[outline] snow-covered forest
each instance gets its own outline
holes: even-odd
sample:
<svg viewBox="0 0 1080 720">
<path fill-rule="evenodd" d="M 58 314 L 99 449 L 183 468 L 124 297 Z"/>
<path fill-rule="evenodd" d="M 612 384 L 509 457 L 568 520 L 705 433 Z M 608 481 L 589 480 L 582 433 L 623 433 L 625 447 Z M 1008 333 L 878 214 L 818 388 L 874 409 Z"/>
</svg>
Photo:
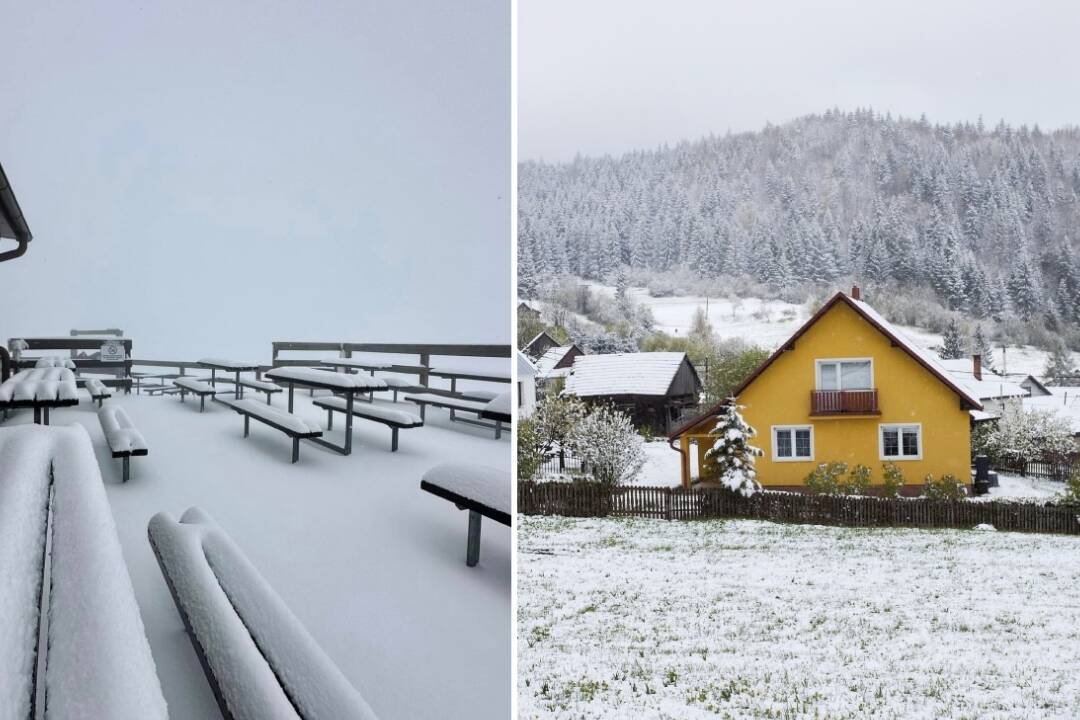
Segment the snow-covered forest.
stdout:
<svg viewBox="0 0 1080 720">
<path fill-rule="evenodd" d="M 611 279 L 624 267 L 641 276 L 677 272 L 707 279 L 751 280 L 774 289 L 834 287 L 844 277 L 866 284 L 888 285 L 913 296 L 937 298 L 942 307 L 976 318 L 1012 321 L 1073 336 L 1080 323 L 1080 264 L 1075 257 L 1080 213 L 1080 127 L 1046 132 L 1037 127 L 986 126 L 981 119 L 957 125 L 939 125 L 862 110 L 847 112 L 832 110 L 755 132 L 713 137 L 615 157 L 579 158 L 564 164 L 524 161 L 519 168 L 519 280 L 521 296 L 534 296 L 546 276 L 569 274 L 596 280 Z"/>
</svg>

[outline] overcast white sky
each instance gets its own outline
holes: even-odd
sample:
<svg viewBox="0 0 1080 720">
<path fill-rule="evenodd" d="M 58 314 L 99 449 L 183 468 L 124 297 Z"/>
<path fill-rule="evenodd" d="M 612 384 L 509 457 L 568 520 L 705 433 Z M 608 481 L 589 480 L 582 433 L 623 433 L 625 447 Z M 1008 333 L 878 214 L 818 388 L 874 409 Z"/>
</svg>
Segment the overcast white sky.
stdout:
<svg viewBox="0 0 1080 720">
<path fill-rule="evenodd" d="M 966 2 L 911 0 L 885 2 L 847 0 L 736 2 L 716 0 L 519 0 L 519 158 L 570 159 L 578 151 L 588 155 L 615 153 L 730 131 L 751 130 L 836 106 L 846 109 L 868 107 L 914 117 L 925 111 L 932 121 L 975 120 L 981 113 L 987 122 L 1037 123 L 1045 129 L 1080 123 L 1080 3 L 1065 1 L 974 0 Z"/>
<path fill-rule="evenodd" d="M 271 341 L 292 339 L 421 342 L 508 342 L 510 333 L 510 8 L 505 0 L 378 2 L 21 2 L 0 0 L 3 64 L 0 74 L 0 158 L 36 238 L 23 258 L 0 265 L 0 337 L 65 333 L 73 327 L 120 326 L 132 337 L 139 358 L 193 359 L 208 355 L 269 360 Z"/>
</svg>

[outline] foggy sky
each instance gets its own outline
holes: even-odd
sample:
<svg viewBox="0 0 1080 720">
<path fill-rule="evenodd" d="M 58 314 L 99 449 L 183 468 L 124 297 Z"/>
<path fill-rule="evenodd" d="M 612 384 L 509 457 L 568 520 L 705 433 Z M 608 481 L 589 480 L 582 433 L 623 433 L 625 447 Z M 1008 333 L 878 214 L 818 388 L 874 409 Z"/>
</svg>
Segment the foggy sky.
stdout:
<svg viewBox="0 0 1080 720">
<path fill-rule="evenodd" d="M 519 12 L 519 158 L 566 160 L 579 151 L 586 155 L 611 154 L 715 134 L 752 130 L 837 106 L 848 111 L 861 106 L 917 118 L 924 111 L 932 122 L 975 121 L 981 113 L 989 126 L 1003 118 L 1012 124 L 1038 124 L 1044 129 L 1080 124 L 1080 4 L 1068 2 L 963 2 L 823 0 L 819 2 L 732 2 L 720 0 L 590 0 L 521 0 Z"/>
<path fill-rule="evenodd" d="M 35 236 L 25 257 L 0 265 L 0 338 L 66 333 L 72 328 L 121 326 L 134 340 L 137 358 L 194 359 L 208 355 L 267 361 L 271 341 L 290 339 L 419 342 L 507 342 L 510 334 L 510 9 L 505 1 L 341 2 L 28 3 L 0 0 L 4 63 L 0 75 L 0 158 Z"/>
</svg>

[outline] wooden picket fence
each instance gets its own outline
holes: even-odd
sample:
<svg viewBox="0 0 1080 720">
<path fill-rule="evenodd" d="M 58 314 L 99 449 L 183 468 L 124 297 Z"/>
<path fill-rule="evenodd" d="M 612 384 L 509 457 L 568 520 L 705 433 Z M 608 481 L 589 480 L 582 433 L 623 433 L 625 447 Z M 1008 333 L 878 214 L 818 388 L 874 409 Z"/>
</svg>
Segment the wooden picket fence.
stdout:
<svg viewBox="0 0 1080 720">
<path fill-rule="evenodd" d="M 968 528 L 987 523 L 998 530 L 1046 533 L 1080 534 L 1080 507 L 1055 506 L 1012 502 L 899 498 L 894 499 L 865 496 L 829 496 L 765 491 L 746 498 L 718 488 L 606 487 L 590 482 L 539 482 L 525 481 L 518 484 L 518 511 L 528 515 L 558 515 L 580 517 L 631 516 L 672 520 L 718 518 L 740 518 L 796 523 L 867 527 Z"/>
</svg>

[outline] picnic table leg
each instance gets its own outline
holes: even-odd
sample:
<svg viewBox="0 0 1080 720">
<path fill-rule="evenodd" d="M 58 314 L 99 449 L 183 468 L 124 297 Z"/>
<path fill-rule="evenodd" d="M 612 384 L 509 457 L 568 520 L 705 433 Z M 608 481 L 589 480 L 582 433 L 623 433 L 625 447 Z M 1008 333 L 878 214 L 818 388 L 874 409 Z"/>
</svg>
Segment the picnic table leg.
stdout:
<svg viewBox="0 0 1080 720">
<path fill-rule="evenodd" d="M 294 385 L 290 382 L 288 386 L 288 412 L 292 414 L 294 405 L 293 401 L 294 393 Z"/>
<path fill-rule="evenodd" d="M 125 455 L 122 459 L 122 482 L 128 482 L 130 475 L 130 457 Z"/>
<path fill-rule="evenodd" d="M 249 425 L 250 417 L 246 415 L 244 417 L 244 436 L 245 438 L 249 436 Z"/>
<path fill-rule="evenodd" d="M 347 455 L 351 454 L 352 436 L 352 424 L 355 392 L 351 391 L 347 394 L 346 401 L 346 420 L 345 435 L 344 454 Z"/>
<path fill-rule="evenodd" d="M 291 463 L 297 463 L 299 456 L 299 438 L 293 438 L 292 453 L 292 458 Z"/>
<path fill-rule="evenodd" d="M 41 424 L 41 413 L 40 408 L 36 407 L 34 409 L 34 424 Z"/>
<path fill-rule="evenodd" d="M 183 389 L 181 389 L 180 392 L 181 401 L 182 403 L 186 402 L 185 397 L 186 395 Z"/>
<path fill-rule="evenodd" d="M 48 426 L 50 423 L 50 407 L 43 407 L 43 417 L 44 425 Z"/>
<path fill-rule="evenodd" d="M 240 383 L 240 373 L 238 370 L 235 374 L 234 397 L 236 399 L 241 399 L 243 396 L 243 389 Z"/>
<path fill-rule="evenodd" d="M 328 431 L 333 430 L 333 412 L 330 408 L 327 411 L 328 420 L 327 423 L 327 427 Z"/>
<path fill-rule="evenodd" d="M 470 509 L 469 514 L 469 521 L 466 565 L 473 568 L 478 562 L 480 546 L 481 524 L 482 517 L 479 512 Z"/>
<path fill-rule="evenodd" d="M 266 393 L 267 401 L 267 405 L 271 405 L 271 392 L 267 391 Z"/>
<path fill-rule="evenodd" d="M 500 439 L 502 432 L 502 424 L 500 420 L 496 420 L 495 425 L 495 439 Z"/>
<path fill-rule="evenodd" d="M 204 411 L 205 403 L 205 395 L 200 395 L 200 413 Z"/>
<path fill-rule="evenodd" d="M 396 452 L 398 448 L 398 444 L 399 428 L 392 428 L 392 452 Z"/>
</svg>

